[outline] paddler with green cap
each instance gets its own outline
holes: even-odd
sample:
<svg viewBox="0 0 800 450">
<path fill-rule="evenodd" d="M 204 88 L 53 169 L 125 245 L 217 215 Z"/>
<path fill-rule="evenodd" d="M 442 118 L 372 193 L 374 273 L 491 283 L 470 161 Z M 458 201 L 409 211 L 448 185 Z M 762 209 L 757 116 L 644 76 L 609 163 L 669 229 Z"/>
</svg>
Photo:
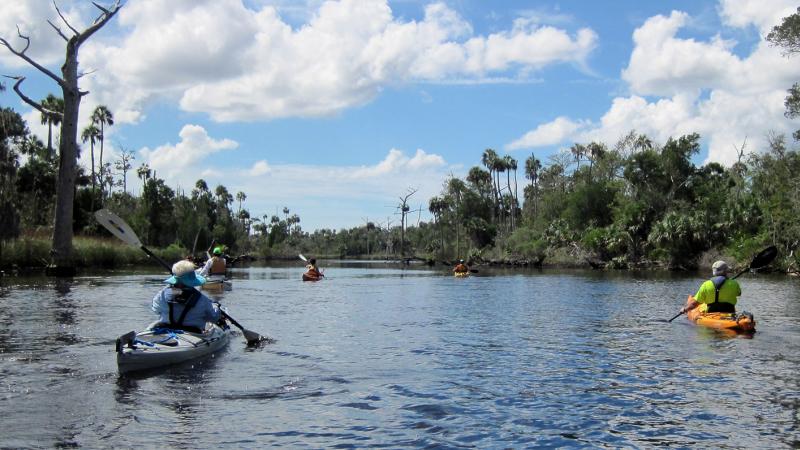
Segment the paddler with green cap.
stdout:
<svg viewBox="0 0 800 450">
<path fill-rule="evenodd" d="M 204 266 L 197 272 L 202 276 L 206 277 L 215 276 L 224 276 L 226 273 L 226 261 L 223 255 L 223 245 L 214 246 L 214 241 L 212 241 L 212 246 L 207 251 L 208 258 Z"/>
</svg>

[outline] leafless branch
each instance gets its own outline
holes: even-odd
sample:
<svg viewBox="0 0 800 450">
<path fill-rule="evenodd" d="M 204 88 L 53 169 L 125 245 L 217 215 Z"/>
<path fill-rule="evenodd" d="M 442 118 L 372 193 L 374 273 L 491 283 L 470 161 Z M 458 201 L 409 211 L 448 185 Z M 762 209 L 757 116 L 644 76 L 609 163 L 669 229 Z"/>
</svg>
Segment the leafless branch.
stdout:
<svg viewBox="0 0 800 450">
<path fill-rule="evenodd" d="M 102 6 L 95 2 L 92 2 L 94 6 L 101 10 L 105 14 L 111 14 L 111 11 L 110 11 Z"/>
<path fill-rule="evenodd" d="M 79 77 L 77 78 L 81 78 L 87 75 L 89 75 L 96 72 L 97 71 L 96 69 L 92 69 L 92 70 L 84 72 L 83 72 L 77 76 Z"/>
<path fill-rule="evenodd" d="M 52 114 L 53 111 L 48 110 L 43 107 L 37 102 L 33 100 L 27 96 L 21 91 L 20 87 L 21 83 L 26 79 L 22 76 L 6 76 L 5 77 L 17 80 L 13 86 L 13 90 L 18 94 L 21 99 L 31 106 L 39 111 L 43 114 Z"/>
<path fill-rule="evenodd" d="M 22 49 L 21 53 L 25 53 L 29 47 L 30 45 L 30 40 L 29 36 L 26 36 L 22 34 L 20 29 L 18 25 L 17 27 L 17 31 L 18 35 L 21 39 L 25 40 L 26 44 L 24 48 Z"/>
<path fill-rule="evenodd" d="M 13 48 L 8 41 L 1 37 L 0 38 L 0 43 L 4 45 L 10 52 L 27 62 L 52 79 L 61 86 L 63 87 L 64 83 L 64 80 L 48 69 L 29 57 L 25 53 L 29 46 L 30 42 L 29 38 L 21 34 L 18 29 L 19 37 L 26 41 L 25 48 L 19 51 Z"/>
<path fill-rule="evenodd" d="M 57 26 L 48 19 L 47 22 L 62 38 L 63 39 L 68 42 L 69 40 L 63 33 L 58 26 Z"/>
<path fill-rule="evenodd" d="M 79 45 L 93 35 L 98 30 L 101 28 L 118 12 L 122 5 L 120 0 L 116 0 L 113 6 L 109 9 L 100 6 L 95 3 L 95 6 L 103 12 L 95 20 L 93 24 L 76 37 L 78 41 L 77 44 Z"/>
<path fill-rule="evenodd" d="M 73 27 L 71 25 L 64 16 L 58 7 L 55 1 L 56 0 L 53 0 L 53 4 L 59 16 L 66 25 L 76 36 L 80 35 L 80 32 Z M 59 34 L 61 34 L 60 31 Z"/>
</svg>

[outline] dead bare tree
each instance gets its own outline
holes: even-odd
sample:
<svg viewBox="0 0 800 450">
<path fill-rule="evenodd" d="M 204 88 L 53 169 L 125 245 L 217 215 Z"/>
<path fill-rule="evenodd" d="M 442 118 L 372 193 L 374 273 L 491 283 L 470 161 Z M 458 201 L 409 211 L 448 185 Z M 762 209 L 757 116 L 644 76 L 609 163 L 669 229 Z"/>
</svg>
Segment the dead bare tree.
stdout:
<svg viewBox="0 0 800 450">
<path fill-rule="evenodd" d="M 418 189 L 408 188 L 406 196 L 400 197 L 400 203 L 397 207 L 401 216 L 401 235 L 400 256 L 403 260 L 405 256 L 404 251 L 405 247 L 405 243 L 404 239 L 405 233 L 406 216 L 411 212 L 410 207 L 408 205 L 408 200 L 411 196 L 417 192 Z"/>
<path fill-rule="evenodd" d="M 78 120 L 81 98 L 89 92 L 79 90 L 78 82 L 81 75 L 78 71 L 78 54 L 81 45 L 113 18 L 121 7 L 120 0 L 116 0 L 113 6 L 107 8 L 92 2 L 101 12 L 92 24 L 83 31 L 79 31 L 70 24 L 54 1 L 53 5 L 61 20 L 68 29 L 66 32 L 50 20 L 46 21 L 66 43 L 66 53 L 64 63 L 61 68 L 62 75 L 59 76 L 26 54 L 30 44 L 30 37 L 17 30 L 18 37 L 25 43 L 23 49 L 16 49 L 6 38 L 0 37 L 0 43 L 12 53 L 55 81 L 61 88 L 64 102 L 59 149 L 59 166 L 52 247 L 53 261 L 58 272 L 68 274 L 75 271 L 72 258 L 73 218 L 73 207 L 75 183 L 77 175 L 78 135 Z M 62 114 L 44 108 L 23 93 L 20 87 L 26 77 L 20 76 L 8 76 L 16 81 L 13 88 L 23 101 L 44 114 Z"/>
</svg>

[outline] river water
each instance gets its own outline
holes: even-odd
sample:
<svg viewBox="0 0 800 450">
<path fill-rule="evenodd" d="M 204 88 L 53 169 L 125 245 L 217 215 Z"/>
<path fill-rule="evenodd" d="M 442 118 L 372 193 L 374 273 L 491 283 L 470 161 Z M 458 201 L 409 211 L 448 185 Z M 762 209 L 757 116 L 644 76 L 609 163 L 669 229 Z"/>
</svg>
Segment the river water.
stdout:
<svg viewBox="0 0 800 450">
<path fill-rule="evenodd" d="M 800 279 L 747 274 L 740 278 L 744 293 L 739 308 L 754 312 L 759 331 L 751 337 L 731 336 L 693 326 L 683 317 L 667 323 L 703 279 L 686 275 L 565 271 L 482 271 L 464 280 L 451 277 L 445 269 L 402 269 L 382 265 L 330 264 L 324 282 L 300 282 L 301 266 L 233 269 L 234 289 L 217 296 L 232 316 L 249 329 L 276 340 L 272 343 L 249 349 L 239 333 L 221 354 L 192 363 L 138 375 L 118 375 L 113 340 L 124 332 L 142 328 L 154 318 L 148 307 L 164 276 L 156 272 L 107 273 L 64 280 L 5 277 L 0 294 L 0 447 L 249 448 L 276 446 L 291 448 L 433 447 L 449 448 L 601 447 L 800 448 Z"/>
</svg>

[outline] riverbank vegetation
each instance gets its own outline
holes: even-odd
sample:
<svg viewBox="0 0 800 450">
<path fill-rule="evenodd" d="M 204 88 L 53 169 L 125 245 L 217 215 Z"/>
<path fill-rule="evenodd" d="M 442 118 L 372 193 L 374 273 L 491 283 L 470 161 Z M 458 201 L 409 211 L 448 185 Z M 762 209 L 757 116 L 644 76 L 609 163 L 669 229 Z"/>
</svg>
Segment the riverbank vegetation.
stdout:
<svg viewBox="0 0 800 450">
<path fill-rule="evenodd" d="M 230 253 L 259 259 L 296 257 L 299 252 L 328 258 L 419 259 L 435 262 L 466 258 L 476 263 L 504 262 L 528 265 L 571 265 L 614 268 L 662 267 L 676 269 L 695 269 L 708 253 L 732 257 L 744 264 L 761 248 L 774 243 L 782 250 L 777 267 L 796 271 L 800 224 L 800 154 L 788 148 L 784 136 L 771 136 L 769 149 L 749 152 L 743 142 L 737 162 L 728 168 L 714 162 L 698 167 L 691 160 L 700 150 L 700 136 L 693 134 L 668 140 L 663 146 L 633 132 L 610 147 L 601 143 L 578 144 L 552 157 L 546 165 L 532 155 L 521 165 L 524 182 L 517 185 L 517 161 L 487 148 L 479 165 L 471 168 L 464 179 L 453 177 L 444 181 L 441 193 L 430 200 L 427 208 L 434 220 L 411 223 L 407 202 L 398 205 L 399 221 L 394 226 L 369 223 L 352 229 L 303 231 L 299 216 L 284 207 L 282 215 L 253 217 L 244 206 L 247 196 L 241 191 L 234 196 L 221 184 L 212 189 L 201 178 L 189 193 L 171 188 L 144 164 L 135 171 L 143 185 L 140 195 L 129 193 L 123 182 L 131 165 L 129 160 L 106 163 L 102 182 L 90 183 L 94 177 L 80 169 L 75 200 L 75 264 L 79 267 L 116 267 L 149 262 L 142 252 L 113 241 L 92 217 L 92 211 L 102 207 L 112 209 L 129 223 L 146 244 L 169 261 L 191 254 L 199 257 L 213 240 L 228 245 Z M 7 227 L 0 252 L 3 269 L 46 266 L 50 259 L 49 235 L 53 220 L 55 159 L 42 142 L 29 134 L 19 114 L 5 109 L 2 118 L 17 134 L 3 139 L 6 162 L 2 181 L 6 192 L 3 219 L 13 227 Z"/>
</svg>

